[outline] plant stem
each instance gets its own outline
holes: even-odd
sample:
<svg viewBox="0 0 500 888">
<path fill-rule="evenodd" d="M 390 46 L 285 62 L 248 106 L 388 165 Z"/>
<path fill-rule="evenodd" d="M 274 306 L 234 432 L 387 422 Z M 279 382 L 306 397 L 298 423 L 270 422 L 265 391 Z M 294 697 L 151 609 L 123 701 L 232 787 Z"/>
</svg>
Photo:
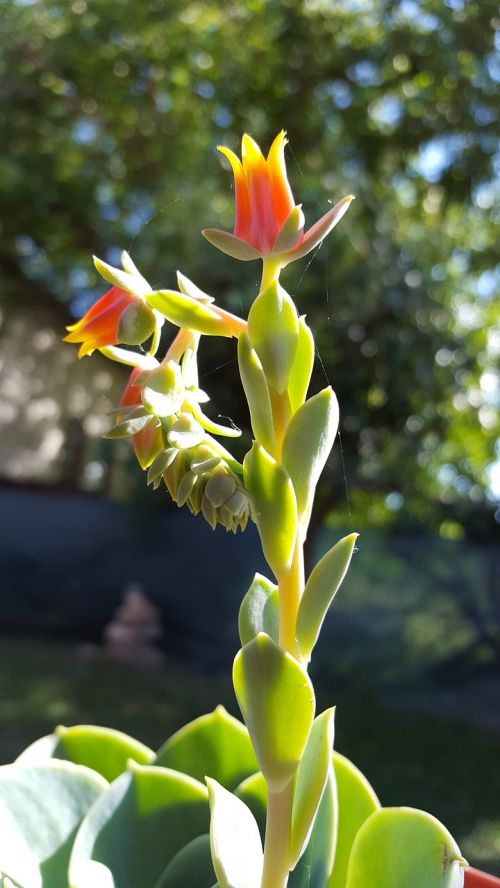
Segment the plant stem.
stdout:
<svg viewBox="0 0 500 888">
<path fill-rule="evenodd" d="M 289 848 L 291 824 L 291 816 L 293 792 L 293 779 L 281 792 L 277 793 L 268 792 L 268 798 L 266 828 L 264 852 L 264 862 L 262 882 L 262 888 L 286 888 L 289 871 Z"/>
<path fill-rule="evenodd" d="M 260 293 L 264 291 L 273 281 L 278 280 L 282 266 L 274 257 L 270 256 L 264 259 L 260 289 Z"/>
</svg>

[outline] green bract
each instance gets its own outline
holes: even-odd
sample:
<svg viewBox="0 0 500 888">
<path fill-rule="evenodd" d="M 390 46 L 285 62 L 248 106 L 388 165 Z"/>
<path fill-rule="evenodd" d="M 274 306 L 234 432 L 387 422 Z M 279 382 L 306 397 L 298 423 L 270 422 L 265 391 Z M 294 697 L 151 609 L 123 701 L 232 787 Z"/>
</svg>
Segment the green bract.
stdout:
<svg viewBox="0 0 500 888">
<path fill-rule="evenodd" d="M 277 792 L 284 788 L 295 774 L 307 743 L 314 716 L 315 700 L 313 687 L 307 674 L 292 656 L 285 652 L 267 635 L 261 633 L 243 647 L 235 659 L 233 671 L 233 678 L 236 695 L 252 741 L 260 768 L 271 790 Z"/>
<path fill-rule="evenodd" d="M 248 319 L 248 334 L 252 345 L 261 361 L 268 383 L 279 393 L 283 393 L 287 386 L 297 350 L 299 331 L 298 315 L 292 300 L 286 292 L 277 282 L 273 282 L 257 298 L 251 307 Z"/>
</svg>

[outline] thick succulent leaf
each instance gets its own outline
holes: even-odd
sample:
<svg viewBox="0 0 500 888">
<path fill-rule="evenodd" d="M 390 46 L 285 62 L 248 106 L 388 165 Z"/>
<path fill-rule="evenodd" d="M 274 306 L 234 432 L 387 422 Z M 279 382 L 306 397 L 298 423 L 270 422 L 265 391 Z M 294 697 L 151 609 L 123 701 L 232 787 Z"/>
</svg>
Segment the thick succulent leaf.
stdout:
<svg viewBox="0 0 500 888">
<path fill-rule="evenodd" d="M 202 782 L 209 775 L 231 791 L 245 778 L 255 772 L 258 766 L 247 729 L 242 723 L 230 715 L 221 705 L 211 713 L 200 717 L 186 725 L 166 741 L 157 754 L 155 764 L 185 773 Z"/>
<path fill-rule="evenodd" d="M 110 440 L 131 437 L 139 433 L 152 424 L 156 424 L 155 417 L 150 414 L 144 414 L 144 415 L 133 417 L 120 422 L 107 432 L 104 437 Z"/>
<path fill-rule="evenodd" d="M 313 829 L 304 853 L 289 878 L 288 888 L 325 888 L 328 883 L 328 878 L 332 868 L 336 845 L 337 803 L 335 781 L 332 769 L 329 776 L 314 823 Z M 369 888 L 364 885 L 357 888 Z"/>
<path fill-rule="evenodd" d="M 256 351 L 252 347 L 247 334 L 242 334 L 238 340 L 238 358 L 240 374 L 249 409 L 253 434 L 256 440 L 260 442 L 268 452 L 273 452 L 275 444 L 275 438 L 271 403 L 268 385 L 262 364 Z"/>
<path fill-rule="evenodd" d="M 262 838 L 264 838 L 266 822 L 267 802 L 268 791 L 266 782 L 260 771 L 243 780 L 235 790 L 235 794 L 248 806 L 255 818 L 260 830 Z"/>
<path fill-rule="evenodd" d="M 212 303 L 215 301 L 213 297 L 203 291 L 182 273 L 177 270 L 177 280 L 179 291 L 184 294 L 203 303 L 208 304 Z"/>
<path fill-rule="evenodd" d="M 461 888 L 464 882 L 463 867 L 464 862 L 454 838 L 437 819 L 422 811 L 405 807 L 381 809 L 373 813 L 360 828 L 353 845 L 349 861 L 346 888 L 358 888 L 363 885 L 372 888 Z"/>
<path fill-rule="evenodd" d="M 215 247 L 231 257 L 243 261 L 249 261 L 261 258 L 261 254 L 252 245 L 228 232 L 218 229 L 209 228 L 201 231 L 202 235 Z"/>
<path fill-rule="evenodd" d="M 150 888 L 155 885 L 174 856 L 195 837 L 207 833 L 209 828 L 208 794 L 206 787 L 186 775 L 164 768 L 133 765 L 129 771 L 116 779 L 91 808 L 84 819 L 77 834 L 70 859 L 69 874 L 70 888 L 89 888 L 89 869 L 94 861 L 109 869 L 114 881 L 114 888 Z"/>
<path fill-rule="evenodd" d="M 91 805 L 108 786 L 108 782 L 98 774 L 87 768 L 63 761 L 49 761 L 42 764 L 17 764 L 0 767 L 0 872 L 25 888 L 66 888 L 66 874 L 72 843 L 78 826 Z"/>
<path fill-rule="evenodd" d="M 22 764 L 46 761 L 51 758 L 62 759 L 90 768 L 102 775 L 105 779 L 111 782 L 126 769 L 128 760 L 132 760 L 140 764 L 150 764 L 154 757 L 154 752 L 146 746 L 128 735 L 112 729 L 89 725 L 80 725 L 69 727 L 59 726 L 53 734 L 39 740 L 26 749 L 16 762 Z"/>
<path fill-rule="evenodd" d="M 290 212 L 277 235 L 273 247 L 273 253 L 288 251 L 294 248 L 297 244 L 303 232 L 305 220 L 301 205 L 296 205 Z"/>
<path fill-rule="evenodd" d="M 278 282 L 274 281 L 256 298 L 251 307 L 248 318 L 248 335 L 252 346 L 256 351 L 262 364 L 268 383 L 279 393 L 283 393 L 287 386 L 297 350 L 299 329 L 298 316 L 293 300 Z"/>
<path fill-rule="evenodd" d="M 207 778 L 211 810 L 210 841 L 213 864 L 220 888 L 260 888 L 262 879 L 263 857 L 262 843 L 258 826 L 249 808 L 238 798 L 215 781 Z"/>
<path fill-rule="evenodd" d="M 206 834 L 197 837 L 182 848 L 173 858 L 156 884 L 153 888 L 212 888 L 215 878 L 210 849 L 210 836 Z"/>
<path fill-rule="evenodd" d="M 315 700 L 313 686 L 306 672 L 293 657 L 282 649 L 267 635 L 261 633 L 243 647 L 236 656 L 233 669 L 233 680 L 236 695 L 255 750 L 259 765 L 271 791 L 280 792 L 294 775 L 304 751 L 314 718 Z"/>
<path fill-rule="evenodd" d="M 337 399 L 331 387 L 327 387 L 304 403 L 294 414 L 288 426 L 283 440 L 281 461 L 291 478 L 296 495 L 299 515 L 307 527 L 317 483 L 333 445 L 338 426 L 339 412 Z"/>
<path fill-rule="evenodd" d="M 299 327 L 297 348 L 293 364 L 290 372 L 288 386 L 288 391 L 291 407 L 294 412 L 303 404 L 308 390 L 314 362 L 315 347 L 313 335 L 311 330 L 307 324 L 303 315 L 299 319 Z"/>
<path fill-rule="evenodd" d="M 322 713 L 314 721 L 303 756 L 300 762 L 295 779 L 292 814 L 290 854 L 291 858 L 291 867 L 294 867 L 302 855 L 309 840 L 316 816 L 330 773 L 334 731 L 334 707 Z"/>
<path fill-rule="evenodd" d="M 279 639 L 279 587 L 257 572 L 250 587 L 243 599 L 240 609 L 238 622 L 241 643 L 243 646 L 261 632 L 267 633 L 277 644 Z"/>
<path fill-rule="evenodd" d="M 336 779 L 338 802 L 338 837 L 333 871 L 328 882 L 328 888 L 345 888 L 346 883 L 348 862 L 352 846 L 357 833 L 364 822 L 372 813 L 380 808 L 380 804 L 370 784 L 361 772 L 346 758 L 334 751 L 333 758 L 333 765 Z"/>
<path fill-rule="evenodd" d="M 289 570 L 292 560 L 297 530 L 297 507 L 295 493 L 288 473 L 258 442 L 254 442 L 252 448 L 246 455 L 244 461 L 244 481 L 252 499 L 254 515 L 261 539 L 264 555 L 276 577 Z"/>
<path fill-rule="evenodd" d="M 308 578 L 299 607 L 297 622 L 297 640 L 302 658 L 308 661 L 317 640 L 324 620 L 331 603 L 348 569 L 358 534 L 353 533 L 343 538 L 328 551 L 316 565 Z"/>
<path fill-rule="evenodd" d="M 184 327 L 194 332 L 207 335 L 232 336 L 232 332 L 228 329 L 225 321 L 207 305 L 183 293 L 171 290 L 160 290 L 149 294 L 147 298 L 148 304 L 162 314 L 166 319 L 180 327 Z"/>
</svg>

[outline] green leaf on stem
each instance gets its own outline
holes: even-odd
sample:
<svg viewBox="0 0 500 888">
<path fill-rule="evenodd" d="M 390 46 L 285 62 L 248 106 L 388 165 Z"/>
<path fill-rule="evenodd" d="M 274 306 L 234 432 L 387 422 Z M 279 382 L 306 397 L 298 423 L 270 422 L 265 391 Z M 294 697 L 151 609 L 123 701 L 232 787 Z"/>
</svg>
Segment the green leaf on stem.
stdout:
<svg viewBox="0 0 500 888">
<path fill-rule="evenodd" d="M 267 633 L 277 644 L 279 639 L 279 587 L 257 572 L 250 587 L 243 599 L 240 609 L 238 622 L 240 639 L 243 646 L 261 632 Z"/>
<path fill-rule="evenodd" d="M 206 834 L 197 837 L 183 847 L 173 858 L 156 884 L 153 888 L 192 888 L 213 888 L 215 877 L 210 848 L 210 836 Z"/>
<path fill-rule="evenodd" d="M 328 888 L 345 888 L 346 883 L 348 863 L 351 849 L 357 833 L 364 822 L 372 813 L 380 808 L 380 804 L 376 795 L 365 776 L 346 758 L 338 753 L 333 752 L 333 765 L 336 779 L 338 802 L 338 836 L 333 870 L 328 883 Z"/>
<path fill-rule="evenodd" d="M 113 888 L 149 888 L 157 882 L 174 856 L 191 840 L 208 832 L 209 826 L 208 794 L 205 786 L 188 776 L 168 769 L 134 764 L 129 771 L 118 777 L 89 810 L 78 831 L 72 850 L 69 869 L 69 888 L 85 888 L 96 883 L 89 877 L 98 862 L 101 874 L 108 870 L 111 874 Z"/>
<path fill-rule="evenodd" d="M 262 879 L 263 857 L 262 843 L 258 826 L 249 808 L 238 798 L 214 780 L 207 778 L 211 811 L 210 842 L 213 864 L 220 888 L 260 888 Z"/>
<path fill-rule="evenodd" d="M 261 258 L 261 254 L 252 245 L 230 233 L 223 230 L 213 228 L 203 229 L 201 233 L 212 245 L 227 255 L 241 261 L 250 261 Z"/>
<path fill-rule="evenodd" d="M 95 267 L 99 274 L 108 282 L 114 286 L 138 296 L 145 296 L 151 292 L 151 288 L 147 282 L 138 271 L 132 272 L 116 268 L 94 256 L 93 259 Z"/>
<path fill-rule="evenodd" d="M 293 801 L 290 852 L 290 867 L 293 869 L 302 855 L 309 840 L 315 819 L 330 772 L 334 732 L 334 708 L 330 708 L 317 717 L 314 721 L 305 750 L 295 777 Z"/>
<path fill-rule="evenodd" d="M 260 358 L 268 383 L 279 393 L 283 393 L 287 387 L 297 349 L 299 329 L 298 315 L 293 301 L 284 289 L 277 281 L 273 281 L 253 302 L 248 318 L 248 333 L 251 344 Z"/>
<path fill-rule="evenodd" d="M 252 429 L 254 436 L 265 448 L 269 453 L 274 450 L 275 440 L 272 411 L 268 385 L 261 361 L 246 334 L 241 334 L 238 339 L 238 358 L 240 374 L 249 409 Z"/>
<path fill-rule="evenodd" d="M 254 442 L 252 448 L 246 455 L 244 461 L 244 480 L 253 502 L 255 520 L 258 528 L 265 557 L 276 576 L 290 569 L 295 545 L 297 529 L 297 503 L 292 483 L 287 472 L 258 442 Z"/>
<path fill-rule="evenodd" d="M 342 539 L 323 556 L 321 560 L 317 563 L 307 581 L 299 607 L 297 621 L 297 640 L 302 658 L 309 660 L 312 651 L 317 640 L 324 620 L 331 603 L 348 569 L 358 534 L 352 533 Z"/>
<path fill-rule="evenodd" d="M 155 764 L 185 773 L 202 782 L 207 774 L 232 791 L 244 778 L 256 772 L 258 766 L 247 729 L 241 722 L 229 714 L 222 706 L 218 706 L 213 712 L 202 716 L 184 726 L 169 738 L 157 753 Z"/>
<path fill-rule="evenodd" d="M 288 888 L 326 888 L 333 863 L 336 843 L 337 803 L 335 781 L 332 769 L 331 768 L 306 849 L 289 878 Z"/>
<path fill-rule="evenodd" d="M 317 483 L 333 445 L 338 426 L 339 414 L 337 399 L 331 387 L 327 387 L 305 402 L 295 413 L 289 423 L 284 438 L 282 448 L 282 463 L 290 476 L 295 490 L 300 519 L 307 528 Z"/>
<path fill-rule="evenodd" d="M 207 335 L 232 336 L 224 319 L 220 316 L 207 305 L 183 293 L 171 290 L 161 290 L 148 294 L 147 303 L 161 313 L 167 320 L 176 325 L 198 333 Z"/>
<path fill-rule="evenodd" d="M 380 809 L 372 814 L 361 827 L 354 842 L 349 861 L 346 888 L 358 888 L 362 885 L 368 885 L 372 888 L 460 888 L 463 884 L 463 867 L 465 862 L 453 837 L 437 819 L 422 811 L 402 807 Z"/>
<path fill-rule="evenodd" d="M 126 769 L 129 759 L 143 765 L 151 763 L 154 757 L 153 751 L 135 739 L 121 732 L 108 728 L 89 725 L 80 725 L 70 727 L 58 726 L 53 734 L 36 741 L 24 750 L 16 762 L 20 764 L 37 764 L 51 759 L 63 759 L 92 769 L 100 774 L 108 781 L 112 781 Z"/>
<path fill-rule="evenodd" d="M 244 646 L 236 656 L 233 669 L 233 680 L 236 696 L 251 738 L 260 768 L 272 792 L 279 792 L 285 788 L 294 775 L 304 752 L 314 718 L 315 700 L 314 689 L 307 673 L 293 657 L 282 649 L 267 634 L 262 633 Z"/>
<path fill-rule="evenodd" d="M 109 785 L 105 779 L 90 769 L 70 762 L 51 760 L 40 764 L 28 764 L 18 763 L 0 767 L 0 873 L 27 888 L 49 888 L 66 885 L 67 869 L 74 834 L 87 811 Z"/>
<path fill-rule="evenodd" d="M 304 402 L 310 382 L 314 361 L 315 347 L 314 338 L 311 330 L 307 324 L 303 315 L 299 319 L 299 328 L 297 348 L 293 364 L 291 368 L 288 385 L 288 392 L 292 409 L 294 413 Z"/>
</svg>

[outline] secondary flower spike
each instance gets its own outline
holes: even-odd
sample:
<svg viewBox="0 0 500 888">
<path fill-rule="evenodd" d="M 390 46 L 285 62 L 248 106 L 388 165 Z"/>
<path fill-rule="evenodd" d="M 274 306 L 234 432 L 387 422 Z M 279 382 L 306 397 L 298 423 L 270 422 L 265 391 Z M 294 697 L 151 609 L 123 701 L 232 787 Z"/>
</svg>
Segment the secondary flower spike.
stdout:
<svg viewBox="0 0 500 888">
<path fill-rule="evenodd" d="M 241 160 L 227 147 L 219 147 L 219 151 L 229 160 L 233 172 L 235 185 L 235 222 L 233 234 L 217 229 L 205 229 L 202 233 L 215 246 L 232 257 L 245 261 L 274 256 L 282 267 L 307 254 L 322 241 L 345 213 L 353 199 L 353 195 L 346 196 L 304 233 L 304 216 L 300 204 L 296 204 L 287 177 L 284 150 L 286 143 L 285 132 L 281 131 L 274 140 L 266 159 L 255 141 L 247 134 L 243 135 Z"/>
<path fill-rule="evenodd" d="M 91 353 L 96 349 L 118 344 L 138 345 L 150 337 L 155 330 L 156 322 L 154 312 L 146 303 L 143 298 L 114 285 L 104 296 L 100 298 L 78 322 L 67 327 L 68 333 L 64 340 L 71 343 L 80 343 L 79 358 Z"/>
</svg>

